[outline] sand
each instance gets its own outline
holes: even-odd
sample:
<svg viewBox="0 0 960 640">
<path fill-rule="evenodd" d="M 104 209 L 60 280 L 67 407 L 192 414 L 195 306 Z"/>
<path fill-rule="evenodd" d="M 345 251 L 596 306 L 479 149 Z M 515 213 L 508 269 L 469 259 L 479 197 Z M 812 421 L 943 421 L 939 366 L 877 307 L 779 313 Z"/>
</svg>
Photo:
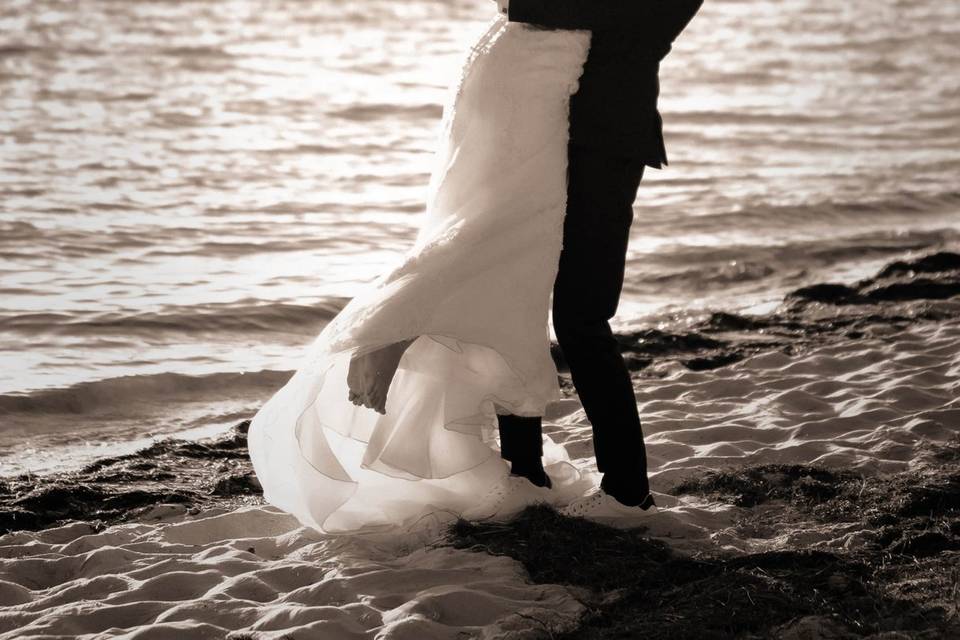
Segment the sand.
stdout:
<svg viewBox="0 0 960 640">
<path fill-rule="evenodd" d="M 870 473 L 900 471 L 919 466 L 937 450 L 935 445 L 951 442 L 960 432 L 960 323 L 920 325 L 880 332 L 869 339 L 814 348 L 797 358 L 779 352 L 765 353 L 714 371 L 677 371 L 660 380 L 639 385 L 637 399 L 644 422 L 652 488 L 665 515 L 656 524 L 644 518 L 623 525 L 649 525 L 653 533 L 724 541 L 744 550 L 751 547 L 748 540 L 728 539 L 724 531 L 740 517 L 738 509 L 665 494 L 679 482 L 707 471 L 761 464 L 806 464 Z M 567 415 L 556 416 L 555 436 L 562 436 L 571 455 L 588 462 L 590 443 L 587 419 L 574 400 L 566 401 Z M 845 532 L 823 531 L 823 542 L 834 541 Z"/>
<path fill-rule="evenodd" d="M 36 533 L 9 534 L 2 541 L 0 638 L 246 638 L 409 638 L 506 637 L 512 630 L 529 628 L 533 619 L 556 631 L 574 625 L 584 607 L 564 587 L 527 584 L 522 568 L 515 561 L 445 547 L 431 548 L 416 534 L 397 542 L 350 537 L 332 538 L 298 526 L 292 517 L 270 508 L 244 508 L 220 514 L 208 513 L 179 522 L 123 524 L 97 532 L 89 524 L 77 523 Z"/>
<path fill-rule="evenodd" d="M 144 498 L 126 509 L 96 511 L 132 480 L 111 470 L 130 461 L 111 461 L 85 471 L 92 499 L 57 516 L 88 519 L 50 527 L 39 512 L 64 499 L 65 478 L 31 489 L 24 477 L 3 486 L 8 530 L 20 523 L 38 531 L 14 531 L 0 538 L 0 638 L 545 638 L 575 628 L 587 610 L 584 593 L 578 587 L 532 583 L 524 565 L 512 558 L 444 545 L 446 518 L 428 518 L 403 535 L 330 537 L 299 526 L 293 518 L 261 503 L 242 463 L 243 449 L 237 444 L 224 449 L 232 467 L 211 473 L 216 486 L 169 504 L 157 487 L 177 481 L 141 478 Z M 652 485 L 661 508 L 657 517 L 615 522 L 618 527 L 647 526 L 647 535 L 680 552 L 735 554 L 803 548 L 852 552 L 874 543 L 855 519 L 794 521 L 761 531 L 742 527 L 744 519 L 777 507 L 678 488 L 717 472 L 759 465 L 807 465 L 868 477 L 923 468 L 935 473 L 937 452 L 957 439 L 960 428 L 960 305 L 948 283 L 956 283 L 957 262 L 927 271 L 918 263 L 842 290 L 798 292 L 774 314 L 747 322 L 711 319 L 683 340 L 665 339 L 654 345 L 633 339 L 635 389 L 647 439 Z M 592 470 L 589 423 L 574 397 L 552 405 L 545 428 L 584 470 Z M 192 444 L 194 455 L 176 458 L 183 464 L 199 466 L 205 453 Z M 909 295 L 890 298 L 907 281 L 917 284 Z M 216 503 L 215 494 L 247 501 Z M 227 471 L 238 487 L 223 481 Z M 643 349 L 660 352 L 647 359 Z"/>
</svg>

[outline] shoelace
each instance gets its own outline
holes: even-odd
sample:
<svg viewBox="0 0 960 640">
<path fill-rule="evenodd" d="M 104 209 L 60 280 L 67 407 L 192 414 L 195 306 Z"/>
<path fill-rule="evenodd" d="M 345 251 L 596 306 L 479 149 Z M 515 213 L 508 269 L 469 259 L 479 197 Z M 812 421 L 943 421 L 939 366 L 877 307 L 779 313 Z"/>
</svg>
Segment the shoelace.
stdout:
<svg viewBox="0 0 960 640">
<path fill-rule="evenodd" d="M 483 502 L 490 500 L 493 500 L 493 504 L 489 506 L 495 509 L 499 507 L 507 496 L 514 491 L 517 485 L 511 478 L 505 483 L 501 482 L 494 486 L 484 497 Z"/>
<path fill-rule="evenodd" d="M 571 515 L 579 516 L 590 511 L 598 504 L 603 501 L 604 497 L 605 497 L 603 493 L 597 492 L 570 506 L 569 511 Z"/>
</svg>

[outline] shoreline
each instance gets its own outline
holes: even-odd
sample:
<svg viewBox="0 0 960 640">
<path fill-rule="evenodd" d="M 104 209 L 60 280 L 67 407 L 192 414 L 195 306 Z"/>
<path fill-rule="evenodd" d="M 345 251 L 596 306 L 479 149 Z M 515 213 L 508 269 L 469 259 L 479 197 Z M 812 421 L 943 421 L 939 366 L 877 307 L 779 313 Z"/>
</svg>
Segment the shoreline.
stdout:
<svg viewBox="0 0 960 640">
<path fill-rule="evenodd" d="M 258 369 L 203 372 L 168 371 L 97 378 L 66 386 L 7 394 L 0 397 L 0 417 L 9 441 L 0 460 L 0 481 L 21 474 L 47 475 L 68 470 L 75 471 L 104 457 L 132 453 L 164 438 L 195 440 L 219 436 L 247 417 L 293 374 L 283 363 L 261 362 Z M 845 339 L 844 322 L 851 333 L 851 325 L 890 324 L 896 309 L 904 309 L 905 323 L 924 320 L 920 302 L 877 305 L 876 291 L 849 305 L 845 316 L 830 321 L 789 309 L 781 297 L 777 307 L 772 301 L 763 304 L 764 313 L 735 312 L 736 305 L 706 314 L 683 315 L 638 324 L 628 318 L 614 317 L 615 336 L 621 346 L 628 366 L 636 374 L 635 385 L 648 377 L 683 370 L 711 371 L 773 348 L 792 354 L 831 339 Z M 564 370 L 563 355 L 555 342 L 550 347 L 559 370 Z M 832 287 L 841 291 L 846 285 L 817 285 L 805 288 L 821 295 Z M 947 256 L 955 244 L 944 240 L 933 255 Z M 576 398 L 568 376 L 560 377 L 567 398 Z M 230 310 L 220 309 L 222 322 L 234 322 Z M 312 321 L 300 327 L 308 335 L 315 335 Z M 930 294 L 916 290 L 908 293 L 920 298 Z M 335 311 L 322 305 L 321 316 Z M 209 318 L 218 317 L 210 308 Z"/>
<path fill-rule="evenodd" d="M 794 358 L 817 346 L 890 334 L 914 324 L 960 320 L 960 254 L 943 251 L 908 260 L 892 261 L 875 276 L 851 285 L 825 283 L 793 291 L 773 313 L 757 317 L 718 312 L 684 333 L 674 333 L 651 329 L 616 335 L 636 387 L 641 379 L 665 377 L 678 370 L 711 371 L 759 354 L 778 352 Z M 196 440 L 164 439 L 134 453 L 101 459 L 75 471 L 39 476 L 27 474 L 0 479 L 0 532 L 38 529 L 71 518 L 95 518 L 110 524 L 146 514 L 155 505 L 166 504 L 162 512 L 175 513 L 216 506 L 234 507 L 252 504 L 260 488 L 247 457 L 245 435 L 249 421 L 240 422 L 219 438 Z M 577 397 L 559 347 L 554 341 L 550 347 L 560 373 L 561 387 L 567 399 Z M 205 460 L 218 465 L 213 477 L 206 468 L 199 472 L 193 463 Z M 73 486 L 83 486 L 82 490 L 71 492 Z"/>
<path fill-rule="evenodd" d="M 191 595 L 176 615 L 199 636 L 268 637 L 239 629 L 255 629 L 272 602 L 284 602 L 294 582 L 314 589 L 355 575 L 329 566 L 391 566 L 382 575 L 390 607 L 363 611 L 362 618 L 444 636 L 451 629 L 499 629 L 505 637 L 602 638 L 614 633 L 671 637 L 721 637 L 938 638 L 960 630 L 960 434 L 956 384 L 960 369 L 960 253 L 940 252 L 889 264 L 875 276 L 851 285 L 823 284 L 796 290 L 771 314 L 752 316 L 719 313 L 681 333 L 652 329 L 617 335 L 637 390 L 662 517 L 645 531 L 605 527 L 562 517 L 549 509 L 533 507 L 508 524 L 437 523 L 429 539 L 419 536 L 387 551 L 360 540 L 322 536 L 265 506 L 246 451 L 246 420 L 218 438 L 194 441 L 165 439 L 133 454 L 101 459 L 77 471 L 41 476 L 25 474 L 0 480 L 0 556 L 0 640 L 25 625 L 36 638 L 79 624 L 67 594 L 106 608 L 121 600 L 138 607 L 130 637 L 148 637 L 168 622 L 152 603 L 163 598 L 132 578 L 145 572 L 175 582 Z M 545 421 L 546 431 L 589 469 L 588 427 L 557 348 L 553 344 L 566 398 Z M 197 587 L 211 554 L 228 554 L 228 565 L 266 582 L 257 612 L 236 609 L 248 595 L 213 596 L 242 578 L 225 569 Z M 463 597 L 486 597 L 473 625 L 435 599 L 442 583 Z M 492 561 L 502 572 L 500 586 L 475 583 L 465 576 Z M 306 603 L 336 606 L 349 620 L 363 599 L 358 592 L 349 597 Z M 329 571 L 307 580 L 300 559 L 305 553 Z M 410 571 L 424 571 L 412 592 L 396 585 Z M 552 619 L 535 592 L 564 612 Z M 267 576 L 286 571 L 301 577 L 271 583 Z M 151 563 L 148 569 L 125 569 L 125 561 Z M 292 618 L 278 627 L 302 629 L 303 620 Z M 208 596 L 227 608 L 212 616 Z M 751 394 L 741 384 L 754 375 L 759 379 Z M 89 580 L 113 585 L 102 592 L 87 585 Z M 746 411 L 747 422 L 737 419 L 711 420 Z M 886 379 L 890 363 L 898 364 L 896 379 Z M 894 412 L 885 397 L 904 401 Z M 841 408 L 824 414 L 827 399 Z"/>
</svg>

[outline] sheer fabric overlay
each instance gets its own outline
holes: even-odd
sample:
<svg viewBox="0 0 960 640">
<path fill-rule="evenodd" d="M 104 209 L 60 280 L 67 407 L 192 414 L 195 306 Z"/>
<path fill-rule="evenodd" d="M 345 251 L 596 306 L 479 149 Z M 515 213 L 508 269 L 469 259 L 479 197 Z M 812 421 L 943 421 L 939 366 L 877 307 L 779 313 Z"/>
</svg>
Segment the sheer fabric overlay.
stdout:
<svg viewBox="0 0 960 640">
<path fill-rule="evenodd" d="M 589 32 L 540 30 L 497 17 L 469 52 L 458 84 L 452 88 L 445 107 L 435 165 L 418 236 L 398 266 L 378 278 L 346 305 L 313 342 L 292 378 L 256 413 L 249 431 L 250 456 L 268 502 L 296 516 L 304 524 L 330 533 L 404 526 L 433 511 L 460 514 L 509 471 L 496 449 L 497 414 L 544 415 L 547 404 L 560 398 L 557 372 L 549 351 L 548 310 L 561 247 L 565 207 L 569 98 L 576 89 L 589 46 Z M 350 403 L 346 379 L 350 356 L 416 337 L 404 354 L 387 396 L 386 415 Z M 555 495 L 583 493 L 583 481 L 562 447 L 545 438 L 545 467 L 554 479 Z"/>
</svg>

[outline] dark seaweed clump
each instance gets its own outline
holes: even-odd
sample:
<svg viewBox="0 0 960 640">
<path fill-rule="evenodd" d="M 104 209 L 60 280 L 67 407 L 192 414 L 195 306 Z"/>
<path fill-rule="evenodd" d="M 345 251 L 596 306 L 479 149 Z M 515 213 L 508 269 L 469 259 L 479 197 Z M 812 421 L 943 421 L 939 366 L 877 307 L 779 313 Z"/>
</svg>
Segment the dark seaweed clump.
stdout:
<svg viewBox="0 0 960 640">
<path fill-rule="evenodd" d="M 546 637 L 570 639 L 644 638 L 670 639 L 771 638 L 960 638 L 960 442 L 938 454 L 935 465 L 916 471 L 867 477 L 815 467 L 766 465 L 710 475 L 678 484 L 671 493 L 705 495 L 748 507 L 776 503 L 783 508 L 771 511 L 747 508 L 739 527 L 744 537 L 772 537 L 790 530 L 792 522 L 842 523 L 859 520 L 870 543 L 851 550 L 813 550 L 798 544 L 779 551 L 761 553 L 680 555 L 660 541 L 644 537 L 642 529 L 624 531 L 561 516 L 548 507 L 531 507 L 506 524 L 458 522 L 448 533 L 452 546 L 506 555 L 521 561 L 534 583 L 558 583 L 581 588 L 588 611 L 579 628 L 562 636 L 548 635 L 549 621 L 541 621 Z"/>
<path fill-rule="evenodd" d="M 813 466 L 770 464 L 754 466 L 728 472 L 707 472 L 704 476 L 684 481 L 670 490 L 674 495 L 695 494 L 716 498 L 741 507 L 753 507 L 771 500 L 786 500 L 797 504 L 808 505 L 827 500 L 837 495 L 844 483 L 860 481 L 861 475 L 850 472 L 833 471 Z"/>
<path fill-rule="evenodd" d="M 858 522 L 875 552 L 912 558 L 931 557 L 943 552 L 960 551 L 960 439 L 957 444 L 939 451 L 934 457 L 936 465 L 899 473 L 867 476 L 847 471 L 836 471 L 805 465 L 763 465 L 706 474 L 682 482 L 670 489 L 673 495 L 700 495 L 747 507 L 773 502 L 785 503 L 785 510 L 791 514 L 825 523 Z M 783 520 L 783 511 L 754 516 L 749 524 L 754 530 L 775 529 Z"/>
<path fill-rule="evenodd" d="M 15 530 L 36 530 L 74 520 L 97 522 L 107 525 L 141 516 L 160 504 L 173 505 L 184 513 L 216 505 L 229 506 L 261 502 L 259 484 L 253 472 L 245 443 L 249 420 L 236 425 L 226 436 L 205 442 L 171 439 L 160 441 L 133 454 L 98 460 L 78 471 L 39 477 L 26 474 L 0 481 L 0 534 Z"/>
</svg>

